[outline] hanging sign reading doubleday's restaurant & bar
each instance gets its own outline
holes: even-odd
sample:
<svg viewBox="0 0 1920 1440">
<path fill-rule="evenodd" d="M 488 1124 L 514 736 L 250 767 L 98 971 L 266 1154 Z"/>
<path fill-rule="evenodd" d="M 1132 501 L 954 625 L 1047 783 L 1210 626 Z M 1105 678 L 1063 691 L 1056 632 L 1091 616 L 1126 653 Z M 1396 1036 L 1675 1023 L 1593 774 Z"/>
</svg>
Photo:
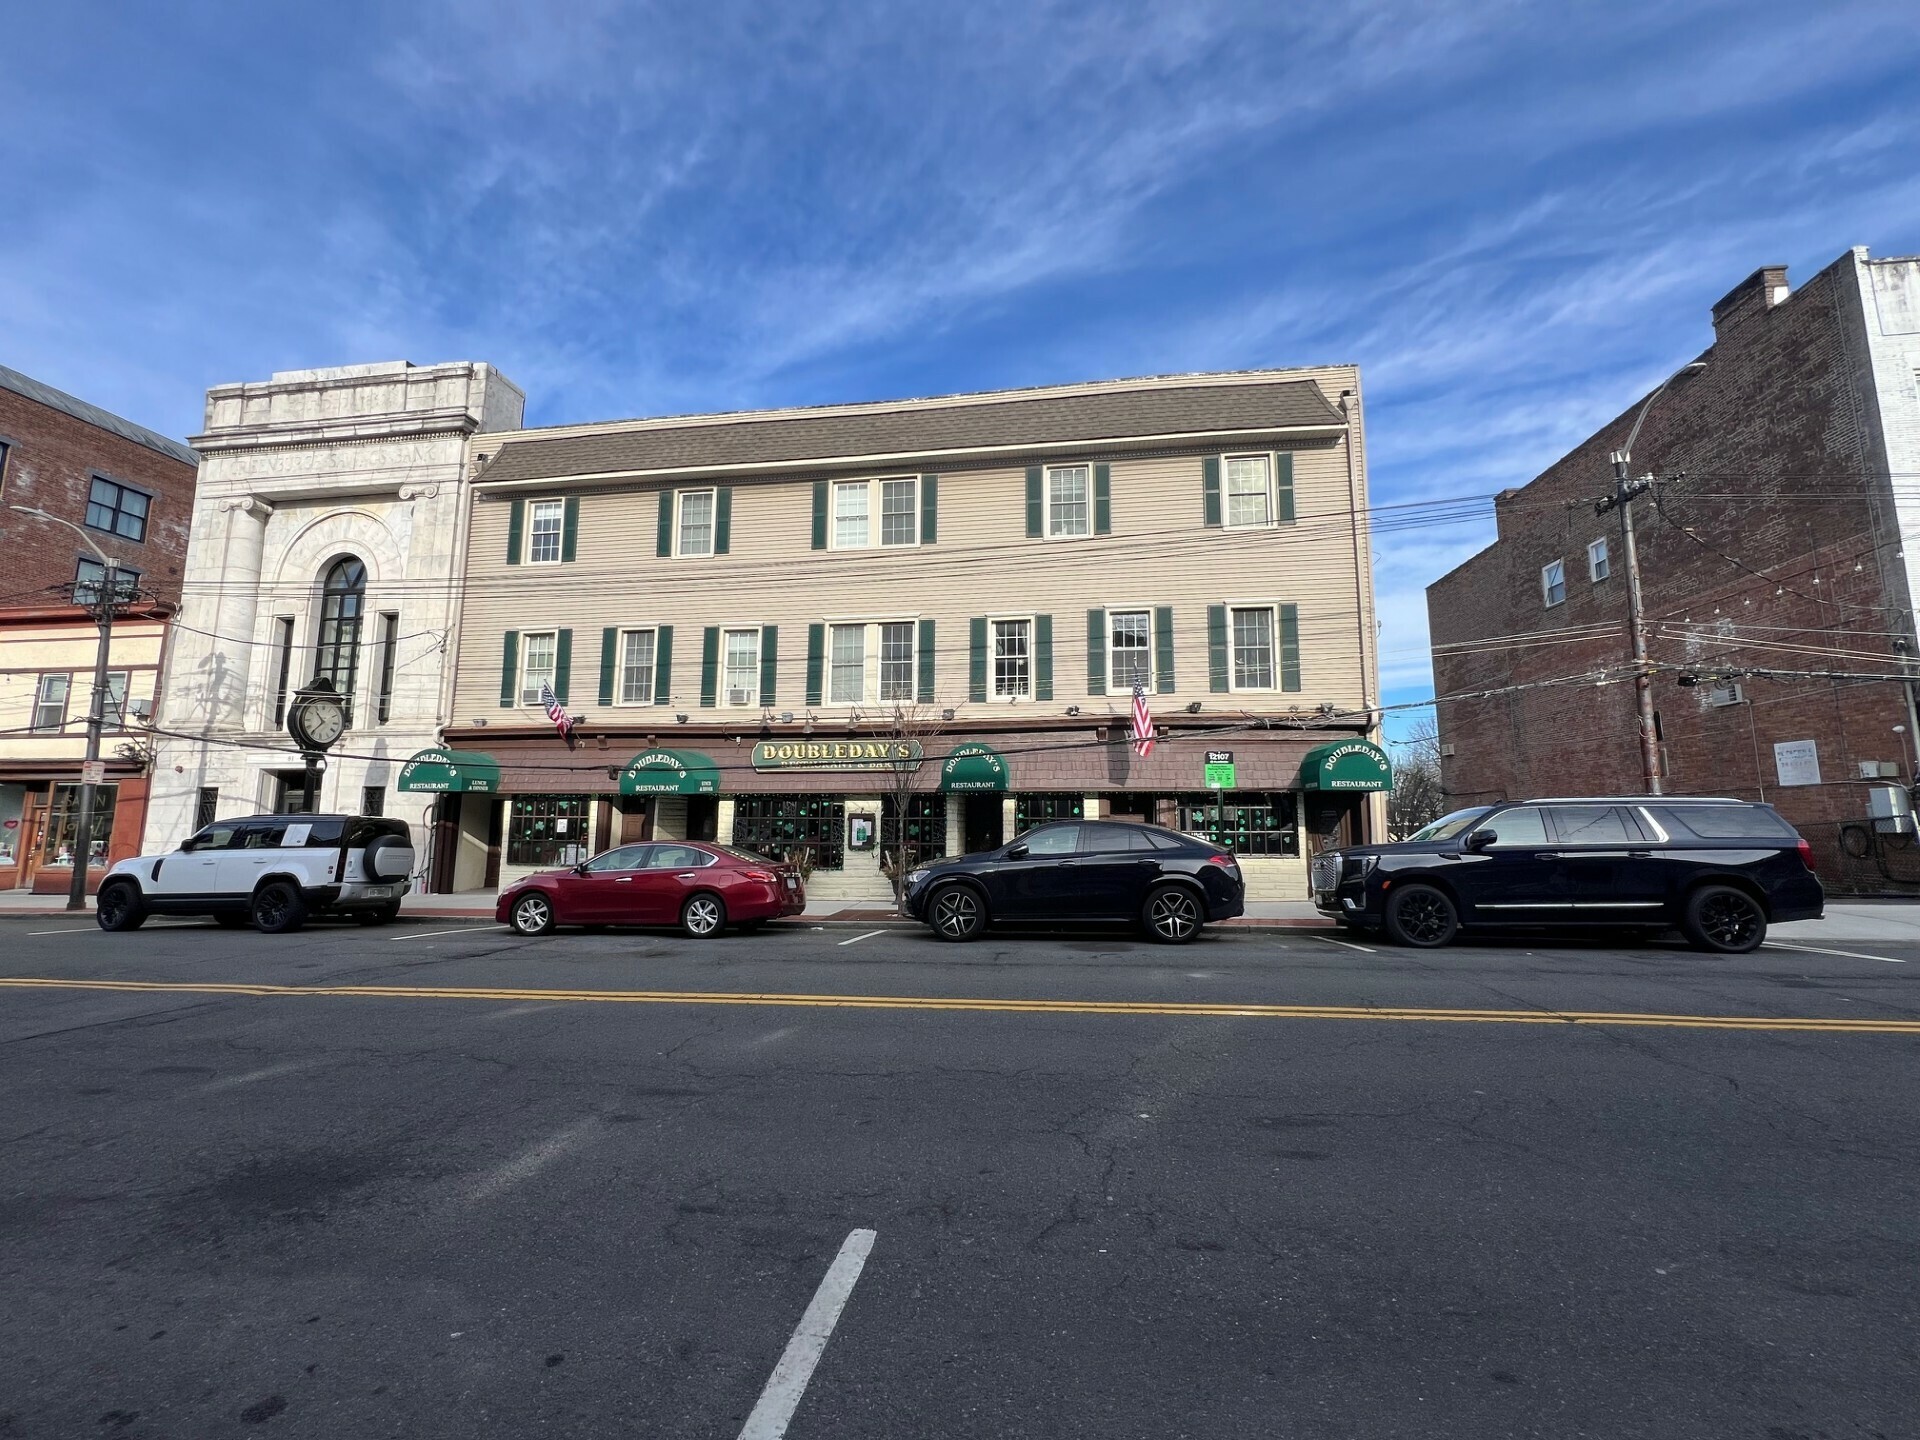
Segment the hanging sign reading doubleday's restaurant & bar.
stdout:
<svg viewBox="0 0 1920 1440">
<path fill-rule="evenodd" d="M 830 770 L 891 770 L 916 767 L 922 760 L 922 745 L 916 740 L 802 740 L 798 741 L 765 741 L 755 744 L 752 753 L 752 766 L 757 771 L 792 769 Z"/>
</svg>

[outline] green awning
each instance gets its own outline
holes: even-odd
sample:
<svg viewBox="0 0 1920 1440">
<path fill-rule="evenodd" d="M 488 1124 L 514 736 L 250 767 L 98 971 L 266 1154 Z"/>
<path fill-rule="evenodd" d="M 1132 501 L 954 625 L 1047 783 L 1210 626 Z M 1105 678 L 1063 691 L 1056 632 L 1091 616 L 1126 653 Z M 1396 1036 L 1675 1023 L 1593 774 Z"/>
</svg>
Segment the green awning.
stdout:
<svg viewBox="0 0 1920 1440">
<path fill-rule="evenodd" d="M 500 788 L 500 771 L 498 763 L 489 754 L 446 749 L 428 749 L 417 753 L 404 763 L 400 771 L 397 789 L 402 792 L 447 793 L 497 793 Z"/>
<path fill-rule="evenodd" d="M 1353 739 L 1316 746 L 1303 759 L 1300 773 L 1302 789 L 1313 791 L 1389 791 L 1392 787 L 1392 771 L 1389 757 L 1380 747 L 1366 740 Z"/>
<path fill-rule="evenodd" d="M 971 743 L 956 746 L 942 763 L 939 789 L 944 792 L 1005 791 L 1008 787 L 1008 769 L 1005 759 L 996 751 L 984 745 Z"/>
<path fill-rule="evenodd" d="M 630 760 L 620 775 L 619 789 L 622 795 L 708 795 L 720 793 L 720 777 L 717 765 L 709 756 L 696 751 L 656 748 L 639 753 Z"/>
</svg>

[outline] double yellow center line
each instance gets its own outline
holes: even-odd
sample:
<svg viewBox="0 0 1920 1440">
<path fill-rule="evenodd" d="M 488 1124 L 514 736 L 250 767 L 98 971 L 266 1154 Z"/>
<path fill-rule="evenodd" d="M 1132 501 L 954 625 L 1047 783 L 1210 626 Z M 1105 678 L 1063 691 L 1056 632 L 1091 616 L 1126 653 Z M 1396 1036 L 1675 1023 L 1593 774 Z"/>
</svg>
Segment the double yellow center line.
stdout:
<svg viewBox="0 0 1920 1440">
<path fill-rule="evenodd" d="M 528 989 L 495 987 L 303 986 L 264 984 L 0 977 L 0 988 L 41 989 L 262 998 L 342 998 L 845 1009 L 1212 1018 L 1639 1027 L 1907 1035 L 1920 1036 L 1920 1020 L 1698 1015 L 1654 1013 L 1106 1001 L 735 992 Z"/>
</svg>

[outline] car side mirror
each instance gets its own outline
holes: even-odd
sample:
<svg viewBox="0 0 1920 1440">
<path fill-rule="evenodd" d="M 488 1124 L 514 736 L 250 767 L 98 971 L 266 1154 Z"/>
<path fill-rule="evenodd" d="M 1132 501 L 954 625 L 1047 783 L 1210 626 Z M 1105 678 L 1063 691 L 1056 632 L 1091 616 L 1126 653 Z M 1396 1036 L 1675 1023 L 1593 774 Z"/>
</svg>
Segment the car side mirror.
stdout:
<svg viewBox="0 0 1920 1440">
<path fill-rule="evenodd" d="M 183 853 L 190 853 L 201 848 L 202 842 L 200 837 L 192 836 L 182 841 L 180 848 Z"/>
<path fill-rule="evenodd" d="M 1483 851 L 1498 841 L 1498 836 L 1495 831 L 1487 829 L 1480 829 L 1472 832 L 1466 837 L 1465 848 L 1470 851 L 1477 852 Z"/>
<path fill-rule="evenodd" d="M 1025 858 L 1029 853 L 1029 846 L 1025 843 L 1016 843 L 1008 848 L 1005 854 L 1007 859 L 1016 859 Z"/>
</svg>

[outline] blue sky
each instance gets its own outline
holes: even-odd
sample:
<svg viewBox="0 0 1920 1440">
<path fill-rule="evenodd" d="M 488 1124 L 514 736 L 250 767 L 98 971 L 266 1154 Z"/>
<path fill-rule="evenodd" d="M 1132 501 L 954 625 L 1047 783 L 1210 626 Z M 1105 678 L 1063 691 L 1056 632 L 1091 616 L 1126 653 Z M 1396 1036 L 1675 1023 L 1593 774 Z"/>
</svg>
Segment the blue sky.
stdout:
<svg viewBox="0 0 1920 1440">
<path fill-rule="evenodd" d="M 0 360 L 167 433 L 194 432 L 206 386 L 292 368 L 393 358 L 490 360 L 529 391 L 529 423 L 960 391 L 1144 373 L 1352 361 L 1363 366 L 1376 503 L 1481 493 L 1524 481 L 1709 340 L 1709 305 L 1759 264 L 1787 262 L 1802 279 L 1857 243 L 1879 254 L 1920 251 L 1920 29 L 1910 0 L 1852 4 L 1131 4 L 525 4 L 121 5 L 0 1 L 8 64 L 0 95 Z M 1376 551 L 1388 699 L 1429 694 L 1422 587 L 1488 539 L 1489 523 L 1381 536 Z"/>
</svg>

